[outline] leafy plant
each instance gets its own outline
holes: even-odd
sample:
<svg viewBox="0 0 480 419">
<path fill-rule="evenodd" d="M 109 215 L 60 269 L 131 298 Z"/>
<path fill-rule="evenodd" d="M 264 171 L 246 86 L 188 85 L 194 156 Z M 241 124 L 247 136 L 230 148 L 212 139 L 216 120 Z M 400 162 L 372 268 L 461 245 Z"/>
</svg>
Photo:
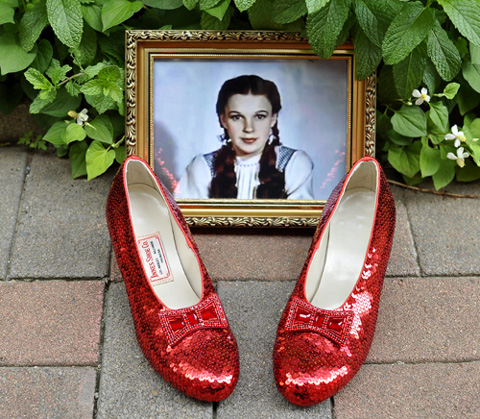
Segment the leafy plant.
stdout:
<svg viewBox="0 0 480 419">
<path fill-rule="evenodd" d="M 401 174 L 407 183 L 415 184 L 431 176 L 437 190 L 454 180 L 469 181 L 480 178 L 480 119 L 476 117 L 480 103 L 480 0 L 472 0 L 145 0 L 0 0 L 0 110 L 8 113 L 26 94 L 32 101 L 29 112 L 37 116 L 46 132 L 42 140 L 53 144 L 60 156 L 70 156 L 73 177 L 86 175 L 90 179 L 101 174 L 114 162 L 124 160 L 124 29 L 129 28 L 160 29 L 265 29 L 299 31 L 306 35 L 315 52 L 324 59 L 331 56 L 335 48 L 351 37 L 356 51 L 356 77 L 363 80 L 376 70 L 378 78 L 377 135 L 377 155 L 388 162 Z M 22 141 L 28 144 L 40 143 L 26 137 Z"/>
</svg>

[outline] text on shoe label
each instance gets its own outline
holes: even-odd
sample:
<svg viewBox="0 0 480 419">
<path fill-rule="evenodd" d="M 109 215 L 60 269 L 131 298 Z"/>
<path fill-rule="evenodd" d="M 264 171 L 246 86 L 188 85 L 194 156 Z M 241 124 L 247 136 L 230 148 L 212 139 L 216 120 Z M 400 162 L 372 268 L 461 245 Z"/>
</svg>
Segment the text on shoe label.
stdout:
<svg viewBox="0 0 480 419">
<path fill-rule="evenodd" d="M 169 282 L 173 280 L 169 268 L 162 246 L 159 234 L 157 234 L 150 236 L 141 238 L 137 240 L 138 246 L 147 277 L 153 283 L 157 283 L 160 281 L 165 282 Z"/>
</svg>

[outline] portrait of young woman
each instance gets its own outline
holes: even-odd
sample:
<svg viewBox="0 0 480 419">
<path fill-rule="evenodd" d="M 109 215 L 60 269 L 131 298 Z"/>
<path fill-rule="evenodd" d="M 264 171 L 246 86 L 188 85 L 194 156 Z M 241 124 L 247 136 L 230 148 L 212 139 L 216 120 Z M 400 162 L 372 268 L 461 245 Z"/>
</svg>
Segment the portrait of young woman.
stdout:
<svg viewBox="0 0 480 419">
<path fill-rule="evenodd" d="M 345 61 L 295 60 L 193 60 L 187 64 L 181 60 L 159 60 L 154 63 L 153 113 L 154 155 L 154 170 L 177 199 L 263 199 L 322 200 L 345 173 L 346 163 L 348 88 L 347 65 Z"/>
</svg>

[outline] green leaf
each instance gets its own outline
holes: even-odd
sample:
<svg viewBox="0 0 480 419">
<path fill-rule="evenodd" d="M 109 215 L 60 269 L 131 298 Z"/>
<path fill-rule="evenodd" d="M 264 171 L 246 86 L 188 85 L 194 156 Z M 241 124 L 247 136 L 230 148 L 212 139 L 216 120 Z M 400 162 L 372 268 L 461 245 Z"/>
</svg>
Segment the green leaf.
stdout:
<svg viewBox="0 0 480 419">
<path fill-rule="evenodd" d="M 448 16 L 460 33 L 471 42 L 480 46 L 480 5 L 478 1 L 466 0 L 438 0 L 438 3 L 441 5 Z"/>
<path fill-rule="evenodd" d="M 102 114 L 109 110 L 115 110 L 117 105 L 115 101 L 109 97 L 102 94 L 97 95 L 85 95 L 85 98 L 88 104 L 95 108 L 99 114 Z"/>
<path fill-rule="evenodd" d="M 85 94 L 86 95 L 94 96 L 103 94 L 103 84 L 102 80 L 94 79 L 87 82 L 82 86 L 81 87 L 81 92 Z"/>
<path fill-rule="evenodd" d="M 469 84 L 476 92 L 480 92 L 480 65 L 473 65 L 470 61 L 465 59 L 462 66 L 462 74 L 465 79 Z"/>
<path fill-rule="evenodd" d="M 14 17 L 15 11 L 14 7 L 4 2 L 0 2 L 0 25 L 2 25 L 6 23 L 15 23 Z"/>
<path fill-rule="evenodd" d="M 419 162 L 421 171 L 422 177 L 426 177 L 434 175 L 439 169 L 441 164 L 441 159 L 440 150 L 433 148 L 431 148 L 428 144 L 424 143 L 421 150 Z"/>
<path fill-rule="evenodd" d="M 480 94 L 473 90 L 468 83 L 462 83 L 457 96 L 457 101 L 459 109 L 461 115 L 465 115 L 468 112 L 480 105 Z"/>
<path fill-rule="evenodd" d="M 440 166 L 438 170 L 432 177 L 435 189 L 438 190 L 446 186 L 454 179 L 455 175 L 455 168 L 456 164 L 453 160 L 443 159 L 442 158 Z"/>
<path fill-rule="evenodd" d="M 381 47 L 385 32 L 380 22 L 376 15 L 377 11 L 373 9 L 377 4 L 376 2 L 372 2 L 360 0 L 355 0 L 355 13 L 357 17 L 359 24 L 363 30 L 365 34 L 372 43 L 378 47 Z"/>
<path fill-rule="evenodd" d="M 421 143 L 417 141 L 417 142 L 407 147 L 399 147 L 394 145 L 389 148 L 388 153 L 388 159 L 389 163 L 393 166 L 395 170 L 411 178 L 415 176 L 420 169 L 419 162 L 419 148 L 421 147 Z"/>
<path fill-rule="evenodd" d="M 443 134 L 449 131 L 449 113 L 447 108 L 441 101 L 437 102 L 430 103 L 430 109 L 427 113 L 429 119 L 432 123 L 436 129 L 435 131 Z"/>
<path fill-rule="evenodd" d="M 307 14 L 307 8 L 304 0 L 277 0 L 274 4 L 273 10 L 272 12 L 274 21 L 283 24 L 292 22 Z"/>
<path fill-rule="evenodd" d="M 20 44 L 19 40 L 15 34 L 7 32 L 0 35 L 0 65 L 1 75 L 18 72 L 23 70 L 31 64 L 35 58 L 38 49 L 35 47 L 29 52 L 25 51 Z"/>
<path fill-rule="evenodd" d="M 86 161 L 87 179 L 90 180 L 104 173 L 112 164 L 115 159 L 115 151 L 111 149 L 107 151 L 102 144 L 98 141 L 93 141 L 88 148 L 86 152 Z"/>
<path fill-rule="evenodd" d="M 480 64 L 480 46 L 478 46 L 472 43 L 469 44 L 469 49 L 470 53 L 471 61 L 473 64 Z"/>
<path fill-rule="evenodd" d="M 43 30 L 47 26 L 48 22 L 46 6 L 45 1 L 39 1 L 29 5 L 26 10 L 20 21 L 19 28 L 19 37 L 21 45 L 27 52 L 31 51 Z"/>
<path fill-rule="evenodd" d="M 198 0 L 182 0 L 185 7 L 190 11 L 194 9 L 198 2 Z"/>
<path fill-rule="evenodd" d="M 359 25 L 356 25 L 354 29 L 354 36 L 353 38 L 356 55 L 355 66 L 355 77 L 359 80 L 363 80 L 373 73 L 380 63 L 382 56 L 382 52 L 380 48 L 372 42 L 370 40 Z"/>
<path fill-rule="evenodd" d="M 183 4 L 182 0 L 143 0 L 144 4 L 150 7 L 157 8 L 163 10 L 172 10 L 177 9 L 183 6 Z"/>
<path fill-rule="evenodd" d="M 88 137 L 106 144 L 113 144 L 113 128 L 110 119 L 107 115 L 103 114 L 104 115 L 100 115 L 92 121 L 90 123 L 91 126 L 86 125 L 85 128 Z"/>
<path fill-rule="evenodd" d="M 83 30 L 83 21 L 81 7 L 79 0 L 46 0 L 46 4 L 48 20 L 59 40 L 65 45 L 72 48 L 77 47 L 81 41 Z"/>
<path fill-rule="evenodd" d="M 402 99 L 410 98 L 414 89 L 418 87 L 421 83 L 426 65 L 425 52 L 425 48 L 421 44 L 416 48 L 403 60 L 400 63 L 393 65 L 393 73 L 396 89 Z"/>
<path fill-rule="evenodd" d="M 426 57 L 426 64 L 422 80 L 424 84 L 429 92 L 436 92 L 437 88 L 441 81 L 441 79 L 435 67 L 430 58 Z"/>
<path fill-rule="evenodd" d="M 45 39 L 41 39 L 37 45 L 37 54 L 35 58 L 30 67 L 37 69 L 42 74 L 47 70 L 51 63 L 53 55 L 53 48 L 49 41 Z"/>
<path fill-rule="evenodd" d="M 240 11 L 241 12 L 243 12 L 249 9 L 254 5 L 257 0 L 234 0 L 235 4 Z"/>
<path fill-rule="evenodd" d="M 310 44 L 315 53 L 322 58 L 328 58 L 333 54 L 337 40 L 348 17 L 349 9 L 348 0 L 336 0 L 331 2 L 314 14 L 308 14 L 307 19 L 306 28 Z"/>
<path fill-rule="evenodd" d="M 41 112 L 46 107 L 53 102 L 56 97 L 56 89 L 52 89 L 44 92 L 43 96 L 41 91 L 36 98 L 33 101 L 30 106 L 29 111 L 32 114 L 37 114 Z"/>
<path fill-rule="evenodd" d="M 437 21 L 436 21 L 427 39 L 427 52 L 441 77 L 447 81 L 452 80 L 459 71 L 461 67 L 461 58 L 458 50 L 452 41 L 451 41 L 446 32 Z"/>
<path fill-rule="evenodd" d="M 472 157 L 476 164 L 480 166 L 480 144 L 476 143 L 470 143 L 469 146 L 472 152 Z"/>
<path fill-rule="evenodd" d="M 42 74 L 37 70 L 33 68 L 29 68 L 24 74 L 26 79 L 33 85 L 34 89 L 41 90 L 48 90 L 52 88 L 53 86 L 51 82 Z"/>
<path fill-rule="evenodd" d="M 52 125 L 43 138 L 44 140 L 49 142 L 56 146 L 59 146 L 65 144 L 65 139 L 64 141 L 67 125 L 64 121 L 58 121 Z"/>
<path fill-rule="evenodd" d="M 70 147 L 69 152 L 69 159 L 71 164 L 71 168 L 72 178 L 76 179 L 76 178 L 87 175 L 86 167 L 85 156 L 88 146 L 87 142 L 82 141 L 80 142 L 76 142 Z"/>
<path fill-rule="evenodd" d="M 88 25 L 96 31 L 101 32 L 103 31 L 103 27 L 101 13 L 101 9 L 98 5 L 94 4 L 84 5 L 82 4 L 81 8 L 83 16 Z"/>
<path fill-rule="evenodd" d="M 480 138 L 480 118 L 475 118 L 470 124 L 469 128 L 473 138 Z"/>
<path fill-rule="evenodd" d="M 104 32 L 109 29 L 123 22 L 131 17 L 140 10 L 142 9 L 143 5 L 142 1 L 137 1 L 131 2 L 127 0 L 106 0 L 101 13 L 102 17 L 103 29 Z"/>
<path fill-rule="evenodd" d="M 411 137 L 407 137 L 400 134 L 399 134 L 392 129 L 387 132 L 388 138 L 391 142 L 397 145 L 402 146 L 407 146 L 411 144 L 412 144 L 413 139 Z"/>
<path fill-rule="evenodd" d="M 222 0 L 218 5 L 205 11 L 207 13 L 221 21 L 222 21 L 228 9 L 230 4 L 230 0 Z"/>
<path fill-rule="evenodd" d="M 383 50 L 384 62 L 391 65 L 398 63 L 407 57 L 410 52 L 426 38 L 435 21 L 434 13 L 432 9 L 424 8 L 420 2 L 406 3 L 400 13 L 392 22 L 386 33 L 382 46 Z"/>
<path fill-rule="evenodd" d="M 215 6 L 219 3 L 220 0 L 199 0 L 198 5 L 199 3 L 199 9 L 203 11 L 211 8 Z"/>
<path fill-rule="evenodd" d="M 233 13 L 233 8 L 230 8 L 226 15 L 223 18 L 223 20 L 219 20 L 215 17 L 209 14 L 205 11 L 202 12 L 201 21 L 201 25 L 202 29 L 209 30 L 224 30 L 228 29 Z"/>
<path fill-rule="evenodd" d="M 317 12 L 322 8 L 326 6 L 331 0 L 305 0 L 307 8 L 309 14 L 313 14 Z"/>
<path fill-rule="evenodd" d="M 451 82 L 453 83 L 450 83 L 444 88 L 443 93 L 438 95 L 439 96 L 443 96 L 450 100 L 454 99 L 458 92 L 460 87 L 460 83 Z"/>
<path fill-rule="evenodd" d="M 85 129 L 81 126 L 75 123 L 71 123 L 67 125 L 67 128 L 65 132 L 65 137 L 64 139 L 66 144 L 68 144 L 74 141 L 81 141 L 85 139 L 86 138 L 86 134 Z"/>
<path fill-rule="evenodd" d="M 427 121 L 425 113 L 417 106 L 412 106 L 402 105 L 401 109 L 395 112 L 395 113 L 392 117 L 392 125 L 394 130 L 400 134 L 409 137 L 421 137 L 427 135 Z"/>
<path fill-rule="evenodd" d="M 250 23 L 253 29 L 257 29 L 261 30 L 266 29 L 280 29 L 281 25 L 273 21 L 271 11 L 273 8 L 274 0 L 257 0 L 247 11 Z"/>
<path fill-rule="evenodd" d="M 394 82 L 392 66 L 388 66 L 384 65 L 381 69 L 378 81 L 378 97 L 381 102 L 388 103 L 393 101 L 399 99 L 399 95 L 395 88 L 395 82 Z"/>
<path fill-rule="evenodd" d="M 81 43 L 77 48 L 73 48 L 70 50 L 74 57 L 75 63 L 82 68 L 90 64 L 94 61 L 96 55 L 97 49 L 97 38 L 95 30 L 94 30 L 88 26 L 85 27 Z"/>
<path fill-rule="evenodd" d="M 72 69 L 72 67 L 68 65 L 60 66 L 59 60 L 53 59 L 50 66 L 49 67 L 46 72 L 46 75 L 49 76 L 52 81 L 53 84 L 56 85 L 60 82 L 64 80 L 66 78 L 66 74 Z"/>
<path fill-rule="evenodd" d="M 126 151 L 125 146 L 122 146 L 115 149 L 115 158 L 117 162 L 117 163 L 121 164 L 126 158 Z"/>
<path fill-rule="evenodd" d="M 465 167 L 461 168 L 460 167 L 456 168 L 456 180 L 460 182 L 471 182 L 480 179 L 480 167 L 468 161 L 468 159 L 467 159 Z"/>
<path fill-rule="evenodd" d="M 57 92 L 55 99 L 51 104 L 49 104 L 42 109 L 41 113 L 60 118 L 66 117 L 68 111 L 76 109 L 80 106 L 81 98 L 79 97 L 74 97 L 68 94 L 62 86 Z"/>
</svg>

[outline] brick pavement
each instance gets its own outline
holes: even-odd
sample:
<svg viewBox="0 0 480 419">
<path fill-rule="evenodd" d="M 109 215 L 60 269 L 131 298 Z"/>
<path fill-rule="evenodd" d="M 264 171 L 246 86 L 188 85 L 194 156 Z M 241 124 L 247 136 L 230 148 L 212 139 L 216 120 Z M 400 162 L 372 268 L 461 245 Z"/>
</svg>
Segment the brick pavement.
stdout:
<svg viewBox="0 0 480 419">
<path fill-rule="evenodd" d="M 366 363 L 349 385 L 330 400 L 310 408 L 299 408 L 288 403 L 276 391 L 271 370 L 271 356 L 276 324 L 304 260 L 313 231 L 288 230 L 280 236 L 273 230 L 244 230 L 198 229 L 194 231 L 203 259 L 214 280 L 239 344 L 241 359 L 241 377 L 237 388 L 229 399 L 215 404 L 199 402 L 185 396 L 164 382 L 150 367 L 136 344 L 124 286 L 113 258 L 104 217 L 105 200 L 113 173 L 90 182 L 71 179 L 68 160 L 60 160 L 49 153 L 28 151 L 13 147 L 0 148 L 0 178 L 3 192 L 0 207 L 0 418 L 303 418 L 480 418 L 480 305 L 479 301 L 480 283 L 478 201 L 434 196 L 393 188 L 397 204 L 397 226 L 393 250 L 382 297 L 376 336 Z M 471 185 L 456 185 L 449 189 L 459 193 L 480 193 L 479 182 Z"/>
</svg>

